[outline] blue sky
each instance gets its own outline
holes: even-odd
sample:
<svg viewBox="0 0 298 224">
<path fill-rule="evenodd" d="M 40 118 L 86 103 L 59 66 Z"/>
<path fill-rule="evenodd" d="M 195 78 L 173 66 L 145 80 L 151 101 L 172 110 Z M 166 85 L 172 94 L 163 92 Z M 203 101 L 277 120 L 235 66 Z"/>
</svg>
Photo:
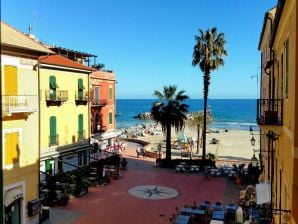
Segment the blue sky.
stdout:
<svg viewBox="0 0 298 224">
<path fill-rule="evenodd" d="M 39 40 L 62 47 L 97 55 L 97 62 L 105 64 L 105 68 L 115 72 L 117 80 L 117 98 L 123 99 L 152 98 L 154 90 L 161 90 L 166 85 L 177 85 L 179 90 L 184 90 L 192 99 L 201 99 L 203 94 L 203 84 L 201 71 L 191 66 L 194 41 L 194 35 L 198 33 L 199 28 L 204 30 L 216 26 L 219 32 L 223 32 L 226 38 L 228 55 L 225 59 L 225 66 L 212 73 L 209 95 L 210 99 L 231 98 L 257 98 L 257 79 L 250 76 L 260 75 L 260 54 L 257 48 L 265 12 L 277 4 L 277 0 L 152 0 L 41 0 L 1 0 L 1 12 L 2 20 L 21 31 L 27 32 L 30 24 L 33 28 L 33 32 Z"/>
</svg>

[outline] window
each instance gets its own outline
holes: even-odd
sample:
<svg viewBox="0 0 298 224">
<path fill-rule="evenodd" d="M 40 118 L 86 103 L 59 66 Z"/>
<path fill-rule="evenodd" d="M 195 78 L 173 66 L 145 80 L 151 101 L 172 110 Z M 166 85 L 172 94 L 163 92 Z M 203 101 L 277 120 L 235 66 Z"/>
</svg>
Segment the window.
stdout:
<svg viewBox="0 0 298 224">
<path fill-rule="evenodd" d="M 83 131 L 83 114 L 79 114 L 78 117 L 78 139 L 82 139 L 84 138 Z"/>
<path fill-rule="evenodd" d="M 56 77 L 54 76 L 50 76 L 49 79 L 49 84 L 50 94 L 50 98 L 51 100 L 55 100 L 56 98 L 56 90 L 58 87 L 57 83 L 56 82 Z"/>
<path fill-rule="evenodd" d="M 58 142 L 57 134 L 56 129 L 56 116 L 51 116 L 50 119 L 50 137 L 49 144 L 52 145 L 56 145 Z"/>
<path fill-rule="evenodd" d="M 11 165 L 18 164 L 19 162 L 20 157 L 19 138 L 19 133 L 17 132 L 13 132 L 15 133 L 9 133 L 5 134 L 5 164 L 7 165 Z"/>
<path fill-rule="evenodd" d="M 17 92 L 18 87 L 17 76 L 17 67 L 8 65 L 5 65 L 4 67 L 5 79 L 4 77 L 5 87 L 5 95 L 15 96 L 18 95 L 18 90 Z"/>
<path fill-rule="evenodd" d="M 83 80 L 82 79 L 78 79 L 78 99 L 81 99 L 82 101 L 83 97 L 83 91 L 84 87 L 83 84 Z"/>
<path fill-rule="evenodd" d="M 285 79 L 286 77 L 285 84 L 285 92 L 286 98 L 288 98 L 289 84 L 289 41 L 287 38 L 285 45 L 285 77 L 286 75 Z"/>
<path fill-rule="evenodd" d="M 99 103 L 99 86 L 96 86 L 94 89 L 94 100 L 96 105 L 100 104 Z"/>
<path fill-rule="evenodd" d="M 113 122 L 113 113 L 111 112 L 109 112 L 109 124 L 112 124 Z"/>
<path fill-rule="evenodd" d="M 109 99 L 112 100 L 113 98 L 113 90 L 111 86 L 109 89 Z"/>
</svg>

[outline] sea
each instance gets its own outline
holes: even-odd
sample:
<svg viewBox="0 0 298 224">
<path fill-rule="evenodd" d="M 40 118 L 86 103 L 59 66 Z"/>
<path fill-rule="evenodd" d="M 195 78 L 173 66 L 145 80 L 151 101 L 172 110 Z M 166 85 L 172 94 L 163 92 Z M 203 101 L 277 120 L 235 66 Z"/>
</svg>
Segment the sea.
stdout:
<svg viewBox="0 0 298 224">
<path fill-rule="evenodd" d="M 215 129 L 240 130 L 249 130 L 252 125 L 253 130 L 258 130 L 258 126 L 256 122 L 256 106 L 257 104 L 255 99 L 208 99 L 208 110 L 210 110 L 212 115 L 213 121 L 209 128 Z M 151 122 L 132 118 L 142 112 L 150 112 L 152 106 L 156 99 L 116 99 L 116 125 L 117 129 L 123 129 L 142 124 L 144 124 Z M 189 99 L 184 102 L 189 105 L 189 112 L 202 111 L 203 109 L 203 99 Z"/>
</svg>

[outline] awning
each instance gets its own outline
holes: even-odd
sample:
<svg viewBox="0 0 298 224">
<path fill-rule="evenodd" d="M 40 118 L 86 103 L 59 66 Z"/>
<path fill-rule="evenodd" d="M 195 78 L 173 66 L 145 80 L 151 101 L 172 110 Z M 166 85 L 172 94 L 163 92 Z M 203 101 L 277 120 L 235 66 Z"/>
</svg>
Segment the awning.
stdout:
<svg viewBox="0 0 298 224">
<path fill-rule="evenodd" d="M 265 182 L 267 183 L 256 184 L 256 194 L 257 204 L 260 204 L 271 203 L 271 187 L 270 182 Z"/>
<path fill-rule="evenodd" d="M 23 193 L 21 189 L 19 188 L 15 188 L 10 190 L 9 190 L 5 193 L 4 198 L 4 205 L 7 207 L 12 203 L 19 198 L 22 198 L 23 197 Z"/>
</svg>

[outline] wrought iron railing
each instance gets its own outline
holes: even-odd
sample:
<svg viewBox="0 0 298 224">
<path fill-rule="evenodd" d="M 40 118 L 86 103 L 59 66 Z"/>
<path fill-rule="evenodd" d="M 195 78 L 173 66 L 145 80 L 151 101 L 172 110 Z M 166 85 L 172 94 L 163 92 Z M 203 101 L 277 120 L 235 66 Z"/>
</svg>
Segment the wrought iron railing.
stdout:
<svg viewBox="0 0 298 224">
<path fill-rule="evenodd" d="M 57 102 L 64 102 L 68 100 L 68 91 L 66 90 L 46 90 L 45 93 L 46 97 L 46 101 Z"/>
<path fill-rule="evenodd" d="M 107 100 L 103 100 L 91 98 L 91 106 L 97 107 L 95 106 L 99 107 L 102 107 L 107 105 Z"/>
<path fill-rule="evenodd" d="M 282 125 L 283 123 L 283 100 L 281 99 L 259 99 L 257 102 L 257 123 L 260 125 Z"/>
<path fill-rule="evenodd" d="M 55 135 L 49 135 L 49 146 L 58 145 L 59 145 L 59 135 L 57 134 Z"/>
<path fill-rule="evenodd" d="M 15 96 L 7 95 L 2 95 L 2 110 L 3 114 L 21 113 L 30 112 L 32 113 L 37 111 L 38 107 L 38 97 L 35 95 L 19 95 Z"/>
<path fill-rule="evenodd" d="M 87 102 L 89 99 L 88 91 L 76 91 L 75 94 L 75 100 L 78 102 Z"/>
</svg>

